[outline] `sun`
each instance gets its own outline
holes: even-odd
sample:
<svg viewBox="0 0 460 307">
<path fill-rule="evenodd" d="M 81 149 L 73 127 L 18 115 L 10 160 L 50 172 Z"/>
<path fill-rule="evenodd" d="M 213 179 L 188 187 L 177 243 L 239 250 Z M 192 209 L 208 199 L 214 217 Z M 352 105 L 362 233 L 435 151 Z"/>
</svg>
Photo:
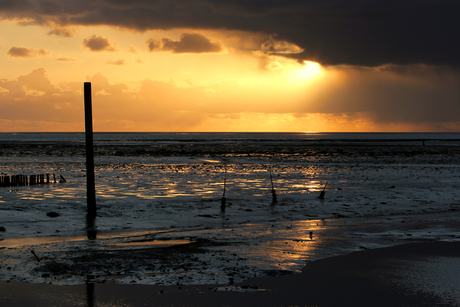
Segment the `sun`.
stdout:
<svg viewBox="0 0 460 307">
<path fill-rule="evenodd" d="M 309 79 L 317 76 L 321 73 L 322 69 L 320 64 L 315 62 L 309 61 L 304 61 L 304 65 L 299 69 L 299 77 L 306 78 L 304 79 Z"/>
<path fill-rule="evenodd" d="M 319 63 L 310 61 L 303 61 L 302 65 L 297 62 L 293 65 L 291 69 L 292 69 L 289 75 L 290 75 L 291 82 L 302 82 L 309 81 L 313 79 L 318 78 L 322 73 L 323 75 L 323 69 L 321 65 Z"/>
</svg>

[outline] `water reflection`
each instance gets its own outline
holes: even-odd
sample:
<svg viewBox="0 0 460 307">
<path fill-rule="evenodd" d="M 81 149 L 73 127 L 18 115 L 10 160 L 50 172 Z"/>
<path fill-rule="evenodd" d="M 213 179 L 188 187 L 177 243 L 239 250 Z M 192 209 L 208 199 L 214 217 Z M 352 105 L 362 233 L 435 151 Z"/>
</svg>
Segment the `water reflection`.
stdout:
<svg viewBox="0 0 460 307">
<path fill-rule="evenodd" d="M 119 168 L 111 167 L 112 163 L 99 171 L 104 172 L 106 176 L 99 178 L 98 197 L 107 198 L 119 198 L 135 196 L 141 199 L 170 198 L 192 196 L 222 195 L 222 189 L 226 188 L 231 194 L 245 196 L 265 196 L 276 188 L 276 194 L 295 193 L 308 193 L 320 191 L 324 188 L 324 183 L 321 179 L 325 177 L 325 172 L 319 173 L 314 172 L 304 165 L 274 165 L 269 169 L 270 174 L 266 173 L 267 169 L 265 164 L 228 164 L 222 165 L 211 163 L 172 164 L 166 167 L 160 164 L 142 165 L 128 163 Z M 341 187 L 347 185 L 342 182 Z"/>
<path fill-rule="evenodd" d="M 96 216 L 89 214 L 87 214 L 86 219 L 86 226 L 87 236 L 88 240 L 95 240 L 97 237 L 97 229 L 95 225 Z"/>
<path fill-rule="evenodd" d="M 90 279 L 91 276 L 87 276 L 86 285 L 86 289 L 87 307 L 94 307 L 95 305 L 95 295 L 94 290 L 95 286 L 94 282 L 91 282 Z"/>
<path fill-rule="evenodd" d="M 253 242 L 250 249 L 239 249 L 238 251 L 243 257 L 247 258 L 247 264 L 256 266 L 262 268 L 276 268 L 280 270 L 294 270 L 302 268 L 306 261 L 317 252 L 319 247 L 324 245 L 324 238 L 321 234 L 328 228 L 319 220 L 306 220 L 302 221 L 295 221 L 271 224 L 248 224 L 241 226 L 236 230 L 235 236 L 242 237 L 249 237 L 249 241 Z"/>
<path fill-rule="evenodd" d="M 86 216 L 86 224 L 87 236 L 88 240 L 96 240 L 97 236 L 97 230 L 95 221 L 96 219 L 96 215 L 88 213 Z M 94 307 L 95 297 L 94 289 L 95 285 L 94 282 L 90 281 L 95 277 L 88 275 L 86 279 L 86 291 L 87 303 L 87 307 Z"/>
</svg>

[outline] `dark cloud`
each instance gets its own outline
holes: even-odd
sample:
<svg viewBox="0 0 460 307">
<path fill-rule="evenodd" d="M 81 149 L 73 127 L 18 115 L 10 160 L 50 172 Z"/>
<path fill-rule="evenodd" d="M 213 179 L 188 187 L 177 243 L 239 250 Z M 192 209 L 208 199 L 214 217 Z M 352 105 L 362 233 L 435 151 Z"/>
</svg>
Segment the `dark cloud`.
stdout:
<svg viewBox="0 0 460 307">
<path fill-rule="evenodd" d="M 316 85 L 317 96 L 300 106 L 299 113 L 314 113 L 343 114 L 366 113 L 375 123 L 438 123 L 457 122 L 460 117 L 460 73 L 456 70 L 440 67 L 432 67 L 424 65 L 408 65 L 403 67 L 391 65 L 387 65 L 382 67 L 372 68 L 347 67 L 343 69 L 339 67 L 329 70 L 339 74 L 346 74 L 346 78 L 336 80 L 328 79 Z"/>
<path fill-rule="evenodd" d="M 270 36 L 262 43 L 261 44 L 261 50 L 259 50 L 267 55 L 282 55 L 297 54 L 302 53 L 303 49 L 296 45 L 290 43 L 284 40 L 279 40 L 274 37 L 274 36 Z"/>
<path fill-rule="evenodd" d="M 204 36 L 200 34 L 194 33 L 183 33 L 180 38 L 179 41 L 175 41 L 169 38 L 163 38 L 159 40 L 149 39 L 146 44 L 150 52 L 157 51 L 170 51 L 174 53 L 216 53 L 222 51 L 222 46 L 217 43 L 212 43 L 209 39 Z"/>
<path fill-rule="evenodd" d="M 101 36 L 91 35 L 84 40 L 83 45 L 90 50 L 96 52 L 107 51 L 111 52 L 116 51 L 116 43 L 115 43 L 111 41 L 107 38 Z"/>
<path fill-rule="evenodd" d="M 279 41 L 285 41 L 302 48 L 303 53 L 291 53 L 283 55 L 299 59 L 314 60 L 326 65 L 345 64 L 367 66 L 377 66 L 383 64 L 406 64 L 423 63 L 437 65 L 460 66 L 460 24 L 457 19 L 460 14 L 460 2 L 456 0 L 366 0 L 283 0 L 184 0 L 166 1 L 137 0 L 133 1 L 109 0 L 94 1 L 86 0 L 1 0 L 0 5 L 0 16 L 6 18 L 26 18 L 33 19 L 35 23 L 45 25 L 52 23 L 62 26 L 71 25 L 112 25 L 142 31 L 157 29 L 207 29 L 244 31 L 263 34 L 267 36 L 276 34 Z"/>
<path fill-rule="evenodd" d="M 51 54 L 50 52 L 42 48 L 40 49 L 21 47 L 11 47 L 7 54 L 12 57 L 23 58 L 27 58 L 40 57 L 47 56 Z"/>
<path fill-rule="evenodd" d="M 40 14 L 47 15 L 55 16 L 56 15 L 60 15 L 62 12 L 62 5 L 57 1 L 41 1 L 39 5 L 38 4 L 39 12 Z"/>
</svg>

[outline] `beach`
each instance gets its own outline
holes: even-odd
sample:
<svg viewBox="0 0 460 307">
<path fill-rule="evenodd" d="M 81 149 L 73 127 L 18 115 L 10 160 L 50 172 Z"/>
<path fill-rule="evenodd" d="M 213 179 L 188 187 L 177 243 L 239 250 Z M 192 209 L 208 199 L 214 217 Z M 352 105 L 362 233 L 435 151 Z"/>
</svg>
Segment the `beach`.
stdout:
<svg viewBox="0 0 460 307">
<path fill-rule="evenodd" d="M 96 139 L 95 162 L 98 215 L 93 221 L 86 218 L 84 146 L 80 140 L 2 140 L 0 172 L 4 175 L 49 173 L 62 175 L 67 181 L 35 186 L 0 188 L 0 225 L 6 229 L 0 233 L 2 296 L 12 302 L 16 299 L 33 299 L 33 293 L 62 292 L 57 300 L 67 296 L 75 297 L 75 306 L 92 306 L 87 297 L 89 289 L 93 288 L 96 306 L 139 306 L 145 304 L 155 306 L 337 306 L 343 299 L 345 305 L 364 306 L 374 299 L 376 306 L 459 306 L 459 300 L 452 281 L 440 276 L 420 277 L 422 272 L 436 271 L 437 265 L 457 269 L 460 228 L 458 221 L 460 205 L 459 196 L 460 142 L 455 135 L 382 135 L 371 138 L 345 137 L 304 139 L 296 135 L 230 135 L 209 136 L 197 135 L 148 136 Z M 22 298 L 14 294 L 26 289 L 30 295 Z M 50 303 L 52 296 L 45 296 L 41 304 Z M 224 210 L 221 205 L 224 188 L 226 200 Z M 272 198 L 271 189 L 276 189 L 277 201 Z M 56 217 L 47 216 L 49 212 L 59 213 Z M 36 306 L 40 306 L 41 298 L 35 298 Z M 318 197 L 324 191 L 324 198 Z"/>
</svg>

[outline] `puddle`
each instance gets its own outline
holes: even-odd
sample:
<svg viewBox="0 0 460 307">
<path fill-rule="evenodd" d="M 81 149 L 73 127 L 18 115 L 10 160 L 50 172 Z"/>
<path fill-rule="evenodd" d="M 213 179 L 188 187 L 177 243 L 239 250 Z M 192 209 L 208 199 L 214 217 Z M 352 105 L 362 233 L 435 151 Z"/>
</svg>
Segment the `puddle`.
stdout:
<svg viewBox="0 0 460 307">
<path fill-rule="evenodd" d="M 1 246 L 7 248 L 31 246 L 49 244 L 68 242 L 68 243 L 88 240 L 86 232 L 85 235 L 61 236 L 43 236 L 20 238 L 9 238 L 1 240 Z M 154 234 L 163 233 L 166 231 L 133 231 L 129 232 L 114 232 L 98 233 L 97 236 L 98 239 L 107 239 L 124 238 L 138 236 L 144 236 Z"/>
</svg>

